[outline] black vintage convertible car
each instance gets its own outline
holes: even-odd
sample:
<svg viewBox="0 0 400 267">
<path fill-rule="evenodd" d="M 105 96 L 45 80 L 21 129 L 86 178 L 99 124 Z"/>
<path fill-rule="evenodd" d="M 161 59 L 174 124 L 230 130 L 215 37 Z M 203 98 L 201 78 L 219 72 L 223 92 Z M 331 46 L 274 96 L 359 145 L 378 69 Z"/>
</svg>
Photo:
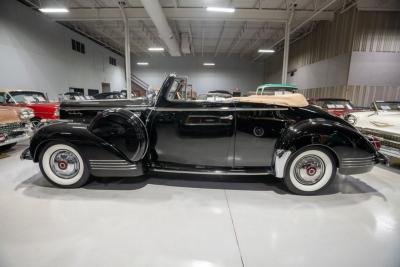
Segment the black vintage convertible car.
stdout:
<svg viewBox="0 0 400 267">
<path fill-rule="evenodd" d="M 108 109 L 101 112 L 88 125 L 77 123 L 60 122 L 40 128 L 31 140 L 30 146 L 20 157 L 39 163 L 43 175 L 52 183 L 60 187 L 69 188 L 79 187 L 88 182 L 90 175 L 104 177 L 134 177 L 141 176 L 149 172 L 180 173 L 215 175 L 274 175 L 278 178 L 282 178 L 290 191 L 297 194 L 309 195 L 322 191 L 335 179 L 337 170 L 343 174 L 356 174 L 370 171 L 376 163 L 387 160 L 377 150 L 371 142 L 358 132 L 352 125 L 317 108 L 309 105 L 302 95 L 296 94 L 277 96 L 257 96 L 233 98 L 214 102 L 203 100 L 186 99 L 186 80 L 170 74 L 163 84 L 157 96 L 146 105 L 132 105 L 128 107 Z"/>
</svg>

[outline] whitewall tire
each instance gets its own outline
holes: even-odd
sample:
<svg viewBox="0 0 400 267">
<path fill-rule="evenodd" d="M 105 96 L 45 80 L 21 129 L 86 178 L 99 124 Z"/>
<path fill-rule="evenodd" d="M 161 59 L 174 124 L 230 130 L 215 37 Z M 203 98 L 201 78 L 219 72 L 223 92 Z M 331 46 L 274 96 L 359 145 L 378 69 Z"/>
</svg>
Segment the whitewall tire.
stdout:
<svg viewBox="0 0 400 267">
<path fill-rule="evenodd" d="M 45 146 L 41 152 L 39 159 L 40 168 L 43 174 L 48 181 L 57 186 L 65 188 L 74 188 L 82 186 L 89 180 L 89 171 L 80 153 L 72 145 L 64 143 L 56 143 L 52 142 Z"/>
<path fill-rule="evenodd" d="M 286 173 L 284 179 L 286 185 L 290 191 L 296 194 L 307 195 L 311 195 L 316 194 L 322 191 L 335 179 L 336 175 L 337 167 L 335 159 L 330 151 L 326 149 L 317 147 L 306 148 L 301 149 L 292 155 L 286 166 Z"/>
</svg>

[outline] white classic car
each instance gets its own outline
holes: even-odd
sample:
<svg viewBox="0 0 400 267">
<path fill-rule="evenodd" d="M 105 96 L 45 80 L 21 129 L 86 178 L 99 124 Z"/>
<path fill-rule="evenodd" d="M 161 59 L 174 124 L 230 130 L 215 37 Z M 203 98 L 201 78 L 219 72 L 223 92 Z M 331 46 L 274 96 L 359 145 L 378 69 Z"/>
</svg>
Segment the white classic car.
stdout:
<svg viewBox="0 0 400 267">
<path fill-rule="evenodd" d="M 371 134 L 380 138 L 382 142 L 382 145 L 386 145 L 390 147 L 400 149 L 400 101 L 376 101 L 371 104 L 370 110 L 355 112 L 350 113 L 345 116 L 345 120 L 352 124 L 365 134 Z"/>
</svg>

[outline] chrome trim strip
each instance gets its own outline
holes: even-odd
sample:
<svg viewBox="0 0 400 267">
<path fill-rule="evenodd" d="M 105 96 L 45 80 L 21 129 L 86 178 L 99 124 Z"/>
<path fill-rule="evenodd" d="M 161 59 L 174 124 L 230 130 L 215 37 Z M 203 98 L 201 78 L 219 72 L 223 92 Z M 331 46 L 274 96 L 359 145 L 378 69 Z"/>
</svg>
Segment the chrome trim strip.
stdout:
<svg viewBox="0 0 400 267">
<path fill-rule="evenodd" d="M 104 164 L 100 164 L 94 165 L 92 164 L 89 166 L 94 167 L 102 167 L 117 168 L 124 168 L 135 167 L 138 166 L 134 164 L 124 165 L 114 165 Z"/>
<path fill-rule="evenodd" d="M 18 142 L 26 140 L 30 138 L 28 134 L 27 133 L 23 133 L 23 134 L 17 137 L 12 138 L 8 139 L 7 139 L 3 142 L 0 143 L 0 147 L 3 146 L 13 143 L 18 143 Z"/>
<path fill-rule="evenodd" d="M 291 154 L 291 151 L 287 150 L 278 149 L 275 154 L 275 176 L 278 178 L 283 178 L 285 173 L 285 171 L 286 163 L 289 158 Z"/>
<path fill-rule="evenodd" d="M 155 168 L 151 168 L 150 171 L 158 172 L 173 173 L 195 174 L 212 175 L 232 175 L 251 176 L 265 175 L 269 175 L 272 173 L 270 172 L 260 172 L 256 173 L 242 172 L 235 172 L 215 171 L 193 171 L 177 170 L 161 169 Z"/>
<path fill-rule="evenodd" d="M 91 170 L 103 170 L 118 171 L 132 170 L 136 170 L 137 169 L 136 167 L 128 168 L 115 168 L 99 167 L 94 167 L 96 168 L 91 168 Z"/>
<path fill-rule="evenodd" d="M 88 160 L 91 162 L 128 162 L 125 160 Z"/>
<path fill-rule="evenodd" d="M 197 111 L 201 112 L 210 111 L 221 111 L 219 112 L 228 111 L 269 111 L 284 110 L 288 110 L 288 108 L 240 108 L 230 107 L 210 108 L 176 108 L 162 107 L 158 107 L 154 109 L 159 112 L 168 111 Z"/>
</svg>

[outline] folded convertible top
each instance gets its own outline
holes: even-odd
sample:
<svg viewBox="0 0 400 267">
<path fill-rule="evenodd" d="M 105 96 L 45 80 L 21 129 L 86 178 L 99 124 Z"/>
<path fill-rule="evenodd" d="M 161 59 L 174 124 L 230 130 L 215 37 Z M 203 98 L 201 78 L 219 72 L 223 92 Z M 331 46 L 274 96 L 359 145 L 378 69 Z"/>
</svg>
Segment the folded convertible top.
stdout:
<svg viewBox="0 0 400 267">
<path fill-rule="evenodd" d="M 309 104 L 304 95 L 297 93 L 293 93 L 295 94 L 273 95 L 253 95 L 245 97 L 234 97 L 234 99 L 240 101 L 238 102 L 254 103 L 269 104 L 282 106 L 293 107 L 305 107 L 309 105 Z"/>
</svg>

